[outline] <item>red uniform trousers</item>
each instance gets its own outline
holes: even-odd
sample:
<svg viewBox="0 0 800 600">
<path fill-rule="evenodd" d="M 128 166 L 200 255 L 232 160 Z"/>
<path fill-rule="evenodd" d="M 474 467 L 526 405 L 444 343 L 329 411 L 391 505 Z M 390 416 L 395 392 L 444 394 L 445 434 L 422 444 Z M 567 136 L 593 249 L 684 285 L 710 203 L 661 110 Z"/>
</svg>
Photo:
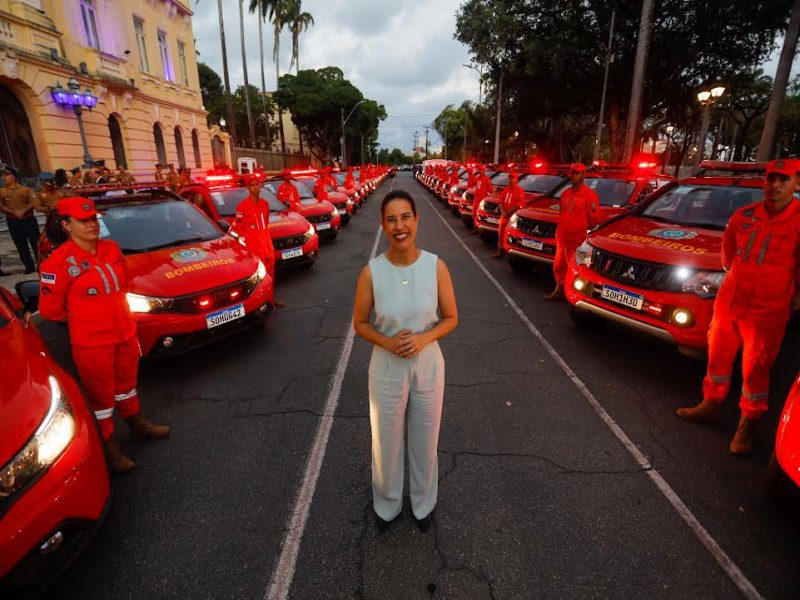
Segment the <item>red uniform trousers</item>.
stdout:
<svg viewBox="0 0 800 600">
<path fill-rule="evenodd" d="M 556 238 L 556 247 L 555 258 L 553 268 L 554 277 L 557 285 L 564 285 L 565 280 L 568 267 L 575 254 L 576 251 L 583 241 L 585 237 L 581 238 L 568 238 L 564 239 Z"/>
<path fill-rule="evenodd" d="M 750 419 L 758 418 L 767 410 L 770 379 L 770 370 L 777 357 L 785 331 L 785 325 L 766 325 L 755 323 L 750 319 L 740 319 L 728 313 L 718 302 L 708 334 L 708 362 L 707 373 L 703 381 L 703 398 L 718 403 L 722 403 L 729 391 L 733 366 L 738 351 L 742 347 L 742 365 L 743 383 L 739 405 L 743 416 Z"/>
<path fill-rule="evenodd" d="M 138 341 L 135 336 L 116 344 L 93 346 L 72 346 L 72 355 L 75 363 L 89 403 L 98 421 L 103 440 L 111 439 L 113 431 L 113 413 L 116 408 L 123 417 L 130 417 L 139 413 L 139 400 L 136 386 L 140 353 Z"/>
<path fill-rule="evenodd" d="M 498 250 L 502 250 L 504 246 L 504 240 L 506 231 L 510 218 L 511 217 L 501 216 L 499 221 L 498 230 L 498 239 L 497 246 Z"/>
</svg>

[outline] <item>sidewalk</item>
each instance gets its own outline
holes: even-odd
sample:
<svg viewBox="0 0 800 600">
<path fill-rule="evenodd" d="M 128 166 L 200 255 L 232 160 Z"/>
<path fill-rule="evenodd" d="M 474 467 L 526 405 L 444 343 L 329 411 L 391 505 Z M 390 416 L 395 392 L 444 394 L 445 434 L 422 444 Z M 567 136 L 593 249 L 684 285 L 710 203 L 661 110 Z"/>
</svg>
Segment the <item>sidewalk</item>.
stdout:
<svg viewBox="0 0 800 600">
<path fill-rule="evenodd" d="M 0 267 L 8 275 L 4 276 L 0 276 L 0 285 L 13 292 L 15 284 L 20 281 L 31 280 L 38 280 L 38 273 L 24 274 L 25 269 L 19 258 L 17 251 L 6 228 L 4 219 L 0 231 L 0 257 L 2 260 Z"/>
</svg>

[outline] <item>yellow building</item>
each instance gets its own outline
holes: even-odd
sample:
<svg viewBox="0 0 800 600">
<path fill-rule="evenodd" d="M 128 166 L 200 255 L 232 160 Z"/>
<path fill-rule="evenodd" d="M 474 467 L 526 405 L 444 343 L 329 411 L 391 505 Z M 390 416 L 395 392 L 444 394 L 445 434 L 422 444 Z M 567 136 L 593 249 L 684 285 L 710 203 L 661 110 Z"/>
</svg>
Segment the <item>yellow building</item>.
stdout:
<svg viewBox="0 0 800 600">
<path fill-rule="evenodd" d="M 72 107 L 58 104 L 54 99 L 53 88 L 66 90 L 72 77 L 85 95 L 88 89 L 98 102 L 92 111 L 84 109 L 81 116 L 91 159 L 104 159 L 111 168 L 123 162 L 137 177 L 148 179 L 156 162 L 206 169 L 213 167 L 212 140 L 219 156 L 228 156 L 227 135 L 207 126 L 199 85 L 189 0 L 0 0 L 0 161 L 16 166 L 24 177 L 34 177 L 40 172 L 83 165 L 85 153 L 76 112 Z"/>
</svg>

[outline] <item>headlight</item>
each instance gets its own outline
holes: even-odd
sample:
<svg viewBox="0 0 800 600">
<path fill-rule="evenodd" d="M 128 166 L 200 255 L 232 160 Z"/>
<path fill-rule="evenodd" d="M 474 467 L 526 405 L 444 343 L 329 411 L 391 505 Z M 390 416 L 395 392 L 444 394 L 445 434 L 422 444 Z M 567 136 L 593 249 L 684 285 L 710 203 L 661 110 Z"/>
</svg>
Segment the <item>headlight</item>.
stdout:
<svg viewBox="0 0 800 600">
<path fill-rule="evenodd" d="M 169 298 L 161 298 L 142 295 L 128 292 L 126 298 L 131 312 L 136 313 L 146 313 L 167 310 L 172 306 L 173 300 Z"/>
<path fill-rule="evenodd" d="M 593 247 L 587 242 L 589 241 L 584 241 L 577 249 L 575 255 L 576 264 L 591 267 L 592 257 L 592 253 Z"/>
<path fill-rule="evenodd" d="M 74 437 L 76 428 L 72 411 L 56 379 L 51 374 L 49 378 L 50 396 L 50 407 L 44 419 L 30 440 L 14 458 L 0 470 L 0 502 L 9 498 L 24 487 L 44 470 L 54 463 Z"/>
<path fill-rule="evenodd" d="M 485 210 L 485 201 L 483 200 L 481 200 L 478 206 L 479 210 Z"/>
<path fill-rule="evenodd" d="M 681 286 L 681 291 L 687 293 L 693 293 L 703 298 L 710 298 L 715 297 L 726 276 L 725 272 L 717 272 L 699 271 L 684 282 Z"/>
<path fill-rule="evenodd" d="M 349 198 L 348 197 L 347 203 L 346 201 L 347 206 L 352 206 L 353 204 L 353 200 Z"/>
<path fill-rule="evenodd" d="M 507 224 L 511 227 L 512 227 L 516 228 L 518 221 L 518 216 L 515 212 L 509 219 L 509 223 Z"/>
<path fill-rule="evenodd" d="M 466 191 L 462 193 L 461 197 L 463 200 L 467 200 L 467 195 Z"/>
<path fill-rule="evenodd" d="M 457 186 L 453 186 L 450 188 L 450 192 L 456 194 L 458 190 L 458 188 Z"/>
<path fill-rule="evenodd" d="M 334 207 L 330 214 L 334 218 L 339 215 L 339 214 L 338 210 Z"/>
<path fill-rule="evenodd" d="M 307 230 L 304 235 L 304 241 L 307 241 L 312 238 L 315 233 L 315 229 L 313 225 L 310 224 L 308 229 Z"/>
</svg>

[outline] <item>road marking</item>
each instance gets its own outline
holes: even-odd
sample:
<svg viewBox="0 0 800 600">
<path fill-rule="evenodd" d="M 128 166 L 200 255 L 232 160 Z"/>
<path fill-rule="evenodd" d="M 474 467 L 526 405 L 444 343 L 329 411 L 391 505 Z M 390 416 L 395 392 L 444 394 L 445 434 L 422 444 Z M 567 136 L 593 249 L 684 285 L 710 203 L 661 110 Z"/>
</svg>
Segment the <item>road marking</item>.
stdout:
<svg viewBox="0 0 800 600">
<path fill-rule="evenodd" d="M 353 317 L 351 313 L 347 331 L 335 372 L 331 380 L 330 391 L 326 400 L 307 462 L 304 476 L 296 500 L 294 508 L 283 543 L 280 557 L 264 597 L 265 600 L 286 600 L 292 583 L 300 547 L 316 486 L 323 462 L 341 391 L 343 381 L 351 355 L 355 334 L 352 324 Z M 375 258 L 382 230 L 379 226 L 369 259 Z"/>
<path fill-rule="evenodd" d="M 530 331 L 578 389 L 600 418 L 652 480 L 668 501 L 742 593 L 744 597 L 753 600 L 763 600 L 762 595 L 708 532 L 658 471 L 652 466 L 647 458 L 617 424 L 594 396 L 587 386 L 577 375 L 510 296 L 510 295 L 481 262 L 430 201 L 426 193 L 423 198 L 487 278 L 498 290 Z"/>
</svg>

